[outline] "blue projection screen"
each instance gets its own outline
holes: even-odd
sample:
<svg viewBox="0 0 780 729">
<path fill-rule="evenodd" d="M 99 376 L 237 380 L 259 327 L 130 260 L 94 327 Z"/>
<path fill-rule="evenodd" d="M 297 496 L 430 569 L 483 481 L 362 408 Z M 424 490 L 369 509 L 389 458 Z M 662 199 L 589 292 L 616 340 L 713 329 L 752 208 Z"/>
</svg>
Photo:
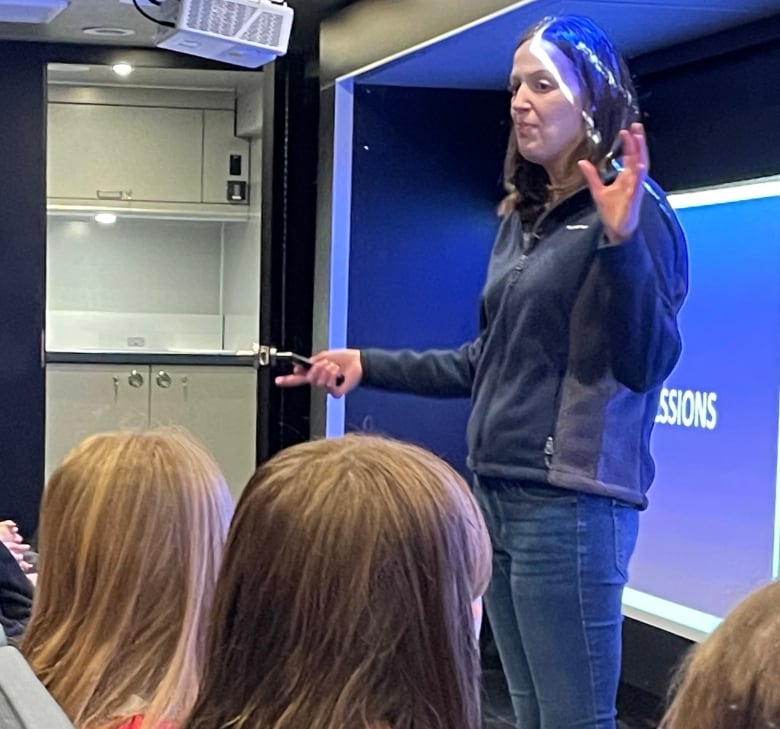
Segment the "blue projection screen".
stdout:
<svg viewBox="0 0 780 729">
<path fill-rule="evenodd" d="M 686 195 L 676 196 L 679 215 L 688 236 L 690 252 L 690 292 L 679 319 L 685 345 L 679 364 L 664 386 L 652 443 L 658 471 L 649 495 L 650 507 L 642 516 L 638 546 L 632 562 L 628 606 L 706 634 L 732 606 L 754 588 L 777 575 L 778 401 L 780 394 L 780 196 L 687 207 Z"/>
</svg>

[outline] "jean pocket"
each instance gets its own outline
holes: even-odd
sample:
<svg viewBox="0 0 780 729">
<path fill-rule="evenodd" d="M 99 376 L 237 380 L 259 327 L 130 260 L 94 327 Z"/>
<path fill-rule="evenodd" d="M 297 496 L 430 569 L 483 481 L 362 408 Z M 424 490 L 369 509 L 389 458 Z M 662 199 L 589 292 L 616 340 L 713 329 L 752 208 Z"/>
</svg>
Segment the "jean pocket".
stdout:
<svg viewBox="0 0 780 729">
<path fill-rule="evenodd" d="M 615 567 L 622 578 L 627 582 L 629 578 L 629 563 L 637 542 L 639 512 L 636 508 L 615 500 L 614 499 L 611 506 L 614 534 Z"/>
</svg>

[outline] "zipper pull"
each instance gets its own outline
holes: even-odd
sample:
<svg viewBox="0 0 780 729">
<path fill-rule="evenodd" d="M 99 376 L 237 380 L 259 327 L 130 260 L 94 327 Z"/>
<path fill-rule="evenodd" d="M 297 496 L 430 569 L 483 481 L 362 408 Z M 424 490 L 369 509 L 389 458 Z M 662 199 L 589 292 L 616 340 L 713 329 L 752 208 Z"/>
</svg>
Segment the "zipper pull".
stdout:
<svg viewBox="0 0 780 729">
<path fill-rule="evenodd" d="M 544 451 L 545 457 L 545 463 L 547 467 L 551 466 L 554 453 L 554 438 L 551 436 L 546 439 Z"/>
</svg>

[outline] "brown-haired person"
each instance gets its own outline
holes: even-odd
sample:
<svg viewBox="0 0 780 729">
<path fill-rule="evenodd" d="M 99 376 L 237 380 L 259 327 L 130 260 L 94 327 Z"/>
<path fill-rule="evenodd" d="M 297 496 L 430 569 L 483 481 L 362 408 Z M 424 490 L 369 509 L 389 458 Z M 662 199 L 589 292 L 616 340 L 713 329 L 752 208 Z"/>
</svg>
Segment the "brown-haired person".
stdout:
<svg viewBox="0 0 780 729">
<path fill-rule="evenodd" d="M 508 112 L 512 122 L 505 161 L 505 200 L 481 298 L 482 330 L 476 338 L 454 350 L 390 351 L 372 348 L 325 351 L 314 356 L 314 367 L 277 378 L 278 386 L 316 385 L 339 397 L 360 385 L 430 396 L 471 398 L 471 410 L 466 436 L 475 494 L 483 510 L 494 546 L 493 579 L 485 595 L 485 605 L 507 679 L 518 729 L 614 729 L 621 656 L 621 599 L 637 537 L 639 511 L 645 507 L 655 468 L 649 445 L 661 389 L 682 351 L 677 316 L 687 291 L 687 250 L 683 231 L 663 192 L 648 176 L 648 152 L 636 96 L 628 69 L 604 31 L 586 17 L 565 15 L 541 20 L 522 35 L 508 73 Z"/>
<path fill-rule="evenodd" d="M 672 703 L 660 725 L 660 729 L 774 729 L 780 726 L 780 582 L 776 581 L 762 587 L 750 595 L 728 614 L 724 621 L 704 642 L 693 649 L 674 682 Z"/>
<path fill-rule="evenodd" d="M 183 431 L 163 429 L 139 433 L 110 433 L 91 436 L 70 452 L 52 475 L 44 494 L 39 532 L 40 570 L 30 624 L 22 648 L 33 669 L 78 729 L 155 729 L 181 722 L 193 705 L 202 668 L 205 627 L 232 510 L 232 500 L 222 473 L 208 452 Z"/>
<path fill-rule="evenodd" d="M 304 443 L 282 451 L 257 471 L 241 496 L 229 534 L 208 641 L 201 692 L 185 729 L 473 729 L 480 727 L 478 646 L 474 619 L 480 615 L 480 597 L 489 580 L 491 553 L 488 535 L 479 509 L 463 479 L 437 456 L 414 446 L 367 435 Z"/>
</svg>

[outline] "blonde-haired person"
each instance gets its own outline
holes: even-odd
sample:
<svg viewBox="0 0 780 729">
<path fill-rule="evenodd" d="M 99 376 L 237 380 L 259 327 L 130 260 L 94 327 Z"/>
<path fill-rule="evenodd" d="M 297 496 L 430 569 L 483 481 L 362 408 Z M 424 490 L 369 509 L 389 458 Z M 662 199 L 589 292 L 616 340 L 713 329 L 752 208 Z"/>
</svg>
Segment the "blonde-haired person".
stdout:
<svg viewBox="0 0 780 729">
<path fill-rule="evenodd" d="M 775 729 L 780 726 L 780 582 L 776 581 L 762 587 L 750 595 L 733 610 L 711 636 L 693 650 L 678 674 L 673 691 L 674 698 L 661 724 L 661 729 Z"/>
<path fill-rule="evenodd" d="M 448 729 L 476 729 L 480 726 L 478 646 L 475 627 L 491 568 L 491 549 L 484 521 L 467 485 L 455 471 L 437 457 L 417 447 L 375 437 L 354 435 L 296 445 L 280 453 L 259 469 L 242 494 L 230 531 L 211 624 L 201 693 L 185 729 Z"/>
<path fill-rule="evenodd" d="M 202 668 L 205 626 L 232 511 L 232 500 L 222 473 L 210 454 L 184 431 L 164 429 L 138 433 L 108 433 L 91 436 L 69 453 L 51 477 L 44 495 L 39 533 L 40 571 L 31 620 L 22 648 L 32 667 L 78 729 L 152 728 L 180 722 L 193 705 Z"/>
</svg>

